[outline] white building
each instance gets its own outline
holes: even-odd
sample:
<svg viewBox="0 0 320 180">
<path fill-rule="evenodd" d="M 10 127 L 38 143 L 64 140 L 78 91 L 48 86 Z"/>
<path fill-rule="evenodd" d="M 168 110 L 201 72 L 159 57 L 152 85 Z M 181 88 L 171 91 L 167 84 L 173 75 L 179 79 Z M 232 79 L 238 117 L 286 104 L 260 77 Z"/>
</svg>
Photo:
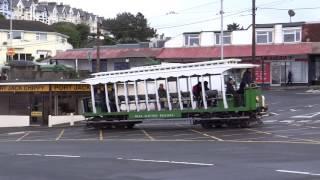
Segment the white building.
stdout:
<svg viewBox="0 0 320 180">
<path fill-rule="evenodd" d="M 55 32 L 53 28 L 43 23 L 35 21 L 13 20 L 14 27 L 12 37 L 12 46 L 10 41 L 9 20 L 0 20 L 0 42 L 1 46 L 0 51 L 0 64 L 3 65 L 8 59 L 13 60 L 32 61 L 46 58 L 51 56 L 55 56 L 57 52 L 64 51 L 68 49 L 72 49 L 72 47 L 67 41 L 68 36 Z M 12 58 L 7 56 L 7 48 L 9 48 L 11 47 L 15 50 L 15 54 Z"/>
<path fill-rule="evenodd" d="M 299 22 L 297 23 L 290 23 L 268 24 L 258 24 L 256 27 L 256 40 L 257 44 L 270 44 L 293 43 L 297 43 L 302 42 L 302 30 L 303 22 Z M 165 47 L 169 48 L 182 47 L 197 47 L 216 46 L 220 46 L 220 31 L 203 31 L 199 32 L 187 32 L 177 37 L 173 38 L 165 43 Z M 250 45 L 252 42 L 252 26 L 244 30 L 224 31 L 224 37 L 223 37 L 225 45 Z"/>
<path fill-rule="evenodd" d="M 7 18 L 10 18 L 11 12 L 9 10 L 10 8 L 9 7 L 10 3 L 9 5 L 9 0 L 0 0 L 0 14 L 1 14 Z"/>
</svg>

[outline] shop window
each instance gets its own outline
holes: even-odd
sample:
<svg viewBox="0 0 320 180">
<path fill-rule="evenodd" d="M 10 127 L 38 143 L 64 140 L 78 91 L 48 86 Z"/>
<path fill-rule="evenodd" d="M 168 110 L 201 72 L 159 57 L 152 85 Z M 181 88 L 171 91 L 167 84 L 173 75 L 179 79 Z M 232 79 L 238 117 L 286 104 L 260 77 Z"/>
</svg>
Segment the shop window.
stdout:
<svg viewBox="0 0 320 180">
<path fill-rule="evenodd" d="M 257 31 L 256 38 L 257 43 L 259 44 L 263 44 L 272 43 L 273 41 L 273 32 L 271 31 Z"/>
<path fill-rule="evenodd" d="M 33 61 L 33 59 L 32 54 L 26 54 L 26 60 L 29 61 Z"/>
<path fill-rule="evenodd" d="M 184 35 L 185 39 L 185 46 L 199 46 L 200 44 L 200 35 L 198 34 L 186 34 Z"/>
<path fill-rule="evenodd" d="M 13 57 L 13 60 L 19 60 L 19 54 L 15 54 Z"/>
<path fill-rule="evenodd" d="M 283 33 L 283 38 L 284 42 L 301 42 L 301 30 L 299 29 L 295 29 L 291 30 L 284 30 Z"/>
<path fill-rule="evenodd" d="M 26 54 L 20 54 L 20 60 L 26 60 Z"/>
<path fill-rule="evenodd" d="M 124 62 L 115 62 L 114 64 L 114 68 L 115 72 L 117 70 L 125 70 L 130 69 L 129 64 L 130 63 Z"/>
<path fill-rule="evenodd" d="M 231 32 L 224 32 L 223 37 L 223 43 L 226 44 L 231 44 Z M 220 33 L 217 33 L 215 36 L 216 42 L 215 40 L 216 44 L 220 44 Z"/>
</svg>

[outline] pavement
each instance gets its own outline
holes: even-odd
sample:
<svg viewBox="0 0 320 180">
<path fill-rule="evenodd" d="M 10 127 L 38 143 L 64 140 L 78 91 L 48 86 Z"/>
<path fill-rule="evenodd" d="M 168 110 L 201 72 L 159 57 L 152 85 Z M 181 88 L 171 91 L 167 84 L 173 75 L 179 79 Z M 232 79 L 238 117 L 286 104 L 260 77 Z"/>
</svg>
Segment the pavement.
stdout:
<svg viewBox="0 0 320 180">
<path fill-rule="evenodd" d="M 319 159 L 320 145 L 320 95 L 313 93 L 309 93 L 304 89 L 293 89 L 288 91 L 264 91 L 270 109 L 269 114 L 263 118 L 264 124 L 247 129 L 235 128 L 220 128 L 208 130 L 203 129 L 199 126 L 193 126 L 187 121 L 165 121 L 149 122 L 142 124 L 131 130 L 117 129 L 89 129 L 82 126 L 47 128 L 43 127 L 11 128 L 0 129 L 0 180 L 64 179 L 68 180 L 73 179 L 81 180 L 88 179 L 121 180 L 170 180 L 174 179 L 193 180 L 210 180 L 214 179 L 236 180 L 320 180 L 320 163 Z"/>
</svg>

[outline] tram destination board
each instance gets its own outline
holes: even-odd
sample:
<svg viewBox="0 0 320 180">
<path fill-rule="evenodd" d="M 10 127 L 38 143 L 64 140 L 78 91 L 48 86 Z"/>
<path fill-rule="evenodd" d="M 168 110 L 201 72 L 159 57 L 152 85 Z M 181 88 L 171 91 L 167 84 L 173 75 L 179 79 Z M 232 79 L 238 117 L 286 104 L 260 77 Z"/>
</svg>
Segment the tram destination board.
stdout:
<svg viewBox="0 0 320 180">
<path fill-rule="evenodd" d="M 182 116 L 181 112 L 175 111 L 164 111 L 160 112 L 130 112 L 129 115 L 129 119 L 161 119 L 179 118 L 183 117 Z"/>
</svg>

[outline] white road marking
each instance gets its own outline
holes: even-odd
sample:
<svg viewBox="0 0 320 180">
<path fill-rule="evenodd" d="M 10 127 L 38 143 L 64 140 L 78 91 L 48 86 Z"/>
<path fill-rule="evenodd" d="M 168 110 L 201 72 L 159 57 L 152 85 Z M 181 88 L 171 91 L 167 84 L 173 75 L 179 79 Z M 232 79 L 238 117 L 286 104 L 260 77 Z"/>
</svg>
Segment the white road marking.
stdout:
<svg viewBox="0 0 320 180">
<path fill-rule="evenodd" d="M 204 136 L 209 137 L 218 141 L 224 141 L 224 140 L 211 135 L 209 135 L 205 133 L 195 130 L 190 130 L 193 132 L 200 134 Z"/>
<path fill-rule="evenodd" d="M 278 172 L 285 173 L 298 174 L 305 175 L 316 176 L 320 176 L 320 174 L 318 174 L 307 172 L 297 171 L 283 170 L 275 170 Z"/>
<path fill-rule="evenodd" d="M 119 160 L 133 161 L 144 162 L 162 163 L 175 164 L 193 165 L 202 166 L 214 166 L 214 164 L 203 163 L 191 162 L 185 162 L 175 161 L 159 160 L 154 160 L 138 159 L 130 159 L 120 158 L 116 158 Z"/>
<path fill-rule="evenodd" d="M 26 132 L 23 136 L 17 139 L 16 141 L 20 141 L 24 139 L 22 138 L 24 138 L 30 134 L 30 132 Z"/>
<path fill-rule="evenodd" d="M 307 119 L 311 118 L 316 117 L 314 116 L 320 115 L 320 112 L 314 112 L 316 113 L 302 114 L 304 115 L 293 116 L 290 118 L 309 118 Z"/>
<path fill-rule="evenodd" d="M 57 157 L 72 158 L 79 158 L 82 156 L 68 155 L 49 155 L 35 154 L 26 154 L 20 153 L 15 155 L 20 156 L 32 156 L 47 157 Z"/>
<path fill-rule="evenodd" d="M 296 112 L 298 110 L 294 109 L 290 109 L 291 112 Z"/>
<path fill-rule="evenodd" d="M 274 112 L 270 112 L 271 115 L 277 115 L 275 116 L 280 115 L 280 114 Z"/>
<path fill-rule="evenodd" d="M 81 156 L 67 155 L 43 155 L 46 157 L 59 157 L 72 158 L 80 158 Z"/>
<path fill-rule="evenodd" d="M 27 133 L 23 131 L 24 132 L 13 132 L 7 134 L 9 135 L 19 135 Z"/>
<path fill-rule="evenodd" d="M 267 123 L 273 123 L 279 121 L 277 120 L 265 120 L 262 122 Z"/>
<path fill-rule="evenodd" d="M 17 154 L 17 156 L 43 156 L 40 154 Z"/>
<path fill-rule="evenodd" d="M 295 121 L 293 120 L 284 120 L 279 122 L 283 123 L 293 123 Z"/>
<path fill-rule="evenodd" d="M 301 121 L 296 121 L 296 123 L 307 123 L 312 121 L 310 120 L 299 120 Z"/>
</svg>

